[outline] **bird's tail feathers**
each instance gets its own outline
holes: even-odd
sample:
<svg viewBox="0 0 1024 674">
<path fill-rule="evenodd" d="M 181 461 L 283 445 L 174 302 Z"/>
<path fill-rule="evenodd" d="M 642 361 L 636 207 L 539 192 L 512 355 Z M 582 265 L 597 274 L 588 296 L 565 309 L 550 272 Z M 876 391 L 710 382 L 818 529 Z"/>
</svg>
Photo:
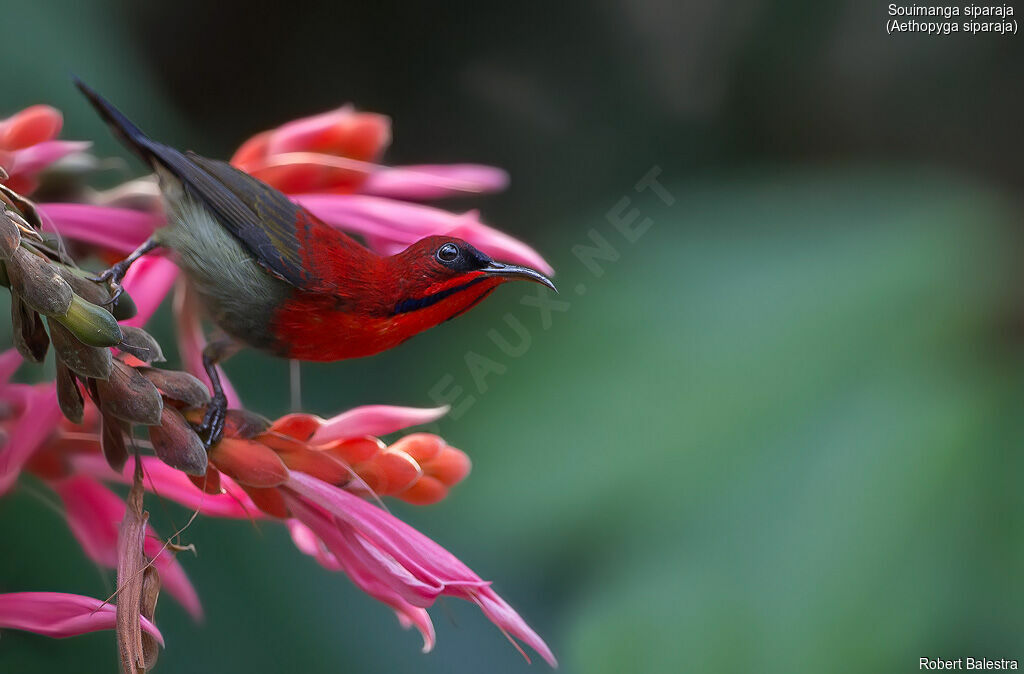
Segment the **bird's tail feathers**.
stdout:
<svg viewBox="0 0 1024 674">
<path fill-rule="evenodd" d="M 78 77 L 73 77 L 74 84 L 86 97 L 103 119 L 114 131 L 116 136 L 128 147 L 150 164 L 155 160 L 161 160 L 165 146 L 151 139 L 147 135 L 112 104 L 83 82 Z"/>
</svg>

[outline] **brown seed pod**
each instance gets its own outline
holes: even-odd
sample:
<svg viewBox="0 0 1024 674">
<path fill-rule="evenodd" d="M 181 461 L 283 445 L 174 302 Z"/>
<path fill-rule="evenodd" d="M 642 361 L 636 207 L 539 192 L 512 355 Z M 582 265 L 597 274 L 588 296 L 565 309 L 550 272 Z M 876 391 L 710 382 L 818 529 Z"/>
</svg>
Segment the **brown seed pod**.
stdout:
<svg viewBox="0 0 1024 674">
<path fill-rule="evenodd" d="M 175 408 L 164 407 L 161 417 L 161 424 L 148 427 L 149 436 L 156 454 L 167 465 L 191 475 L 201 476 L 206 474 L 208 466 L 207 454 L 204 444 L 185 419 Z"/>
<path fill-rule="evenodd" d="M 182 403 L 187 407 L 200 407 L 210 403 L 211 397 L 205 384 L 191 374 L 185 372 L 147 367 L 140 367 L 136 370 L 153 383 L 160 392 L 168 399 Z"/>
<path fill-rule="evenodd" d="M 55 267 L 46 259 L 20 246 L 13 251 L 7 266 L 12 289 L 17 291 L 28 305 L 39 313 L 49 316 L 63 316 L 71 306 L 73 293 L 69 284 L 60 276 Z"/>
<path fill-rule="evenodd" d="M 142 616 L 155 623 L 154 616 L 161 586 L 161 582 L 158 570 L 154 565 L 148 565 L 143 574 L 143 582 L 140 600 L 140 612 Z M 150 671 L 154 668 L 158 658 L 160 647 L 155 637 L 147 632 L 142 631 L 141 636 L 143 660 L 145 671 Z"/>
<path fill-rule="evenodd" d="M 5 185 L 0 184 L 0 200 L 6 203 L 16 210 L 15 216 L 20 213 L 24 218 L 35 238 L 41 240 L 41 236 L 35 231 L 42 228 L 42 221 L 34 203 L 30 200 L 19 194 Z"/>
<path fill-rule="evenodd" d="M 125 427 L 122 421 L 104 413 L 101 417 L 101 448 L 108 465 L 119 473 L 122 471 L 128 457 L 128 453 L 125 441 Z"/>
<path fill-rule="evenodd" d="M 8 260 L 16 249 L 20 246 L 21 236 L 19 229 L 15 223 L 6 215 L 6 211 L 0 206 L 0 258 Z"/>
<path fill-rule="evenodd" d="M 56 363 L 56 389 L 58 402 L 62 412 L 67 419 L 77 424 L 81 424 L 83 420 L 84 408 L 84 400 L 74 375 L 68 367 L 59 358 Z"/>
<path fill-rule="evenodd" d="M 121 326 L 122 340 L 118 347 L 122 351 L 126 352 L 148 364 L 155 362 L 162 362 L 166 361 L 159 344 L 150 334 L 141 328 L 128 326 Z"/>
<path fill-rule="evenodd" d="M 102 304 L 110 299 L 110 293 L 104 285 L 97 283 L 86 278 L 87 273 L 86 271 L 58 264 L 57 269 L 64 280 L 68 282 L 74 292 L 90 303 L 98 305 Z"/>
<path fill-rule="evenodd" d="M 19 294 L 12 290 L 11 297 L 12 331 L 15 345 L 19 353 L 28 360 L 38 363 L 43 361 L 49 346 L 49 338 L 44 327 L 40 315 L 25 304 Z"/>
<path fill-rule="evenodd" d="M 109 378 L 105 380 L 95 380 L 100 399 L 100 409 L 105 413 L 124 421 L 150 426 L 160 424 L 163 407 L 163 400 L 155 386 L 133 368 L 115 359 Z"/>
<path fill-rule="evenodd" d="M 59 321 L 48 319 L 50 338 L 58 357 L 68 368 L 79 376 L 104 380 L 110 377 L 113 359 L 109 349 L 89 346 L 81 342 L 66 328 Z"/>
</svg>

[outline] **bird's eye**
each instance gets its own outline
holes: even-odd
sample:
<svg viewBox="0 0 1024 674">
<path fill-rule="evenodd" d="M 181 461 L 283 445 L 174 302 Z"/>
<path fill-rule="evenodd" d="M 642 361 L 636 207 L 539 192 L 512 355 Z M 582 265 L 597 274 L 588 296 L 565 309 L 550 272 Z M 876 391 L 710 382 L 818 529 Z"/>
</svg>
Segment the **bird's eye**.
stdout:
<svg viewBox="0 0 1024 674">
<path fill-rule="evenodd" d="M 454 261 L 459 255 L 459 249 L 454 243 L 446 243 L 437 250 L 436 256 L 439 261 L 445 263 Z"/>
</svg>

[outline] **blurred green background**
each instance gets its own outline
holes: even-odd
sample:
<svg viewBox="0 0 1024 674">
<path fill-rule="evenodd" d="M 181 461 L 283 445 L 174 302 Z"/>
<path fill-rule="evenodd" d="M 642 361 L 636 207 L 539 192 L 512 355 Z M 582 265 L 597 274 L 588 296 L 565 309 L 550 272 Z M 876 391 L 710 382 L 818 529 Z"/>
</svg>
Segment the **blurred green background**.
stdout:
<svg viewBox="0 0 1024 674">
<path fill-rule="evenodd" d="M 439 506 L 391 509 L 456 553 L 494 585 L 552 645 L 566 673 L 916 671 L 919 657 L 1024 659 L 1024 414 L 1024 323 L 1021 269 L 1022 42 L 1014 36 L 888 37 L 883 3 L 746 0 L 735 4 L 605 0 L 501 8 L 465 1 L 395 11 L 372 3 L 141 3 L 94 0 L 74 3 L 0 3 L 0 117 L 35 102 L 51 102 L 66 113 L 64 137 L 94 139 L 99 155 L 126 157 L 67 81 L 71 71 L 93 84 L 162 141 L 223 157 L 254 132 L 349 101 L 394 116 L 393 163 L 475 161 L 505 166 L 514 178 L 509 192 L 453 208 L 483 207 L 484 219 L 535 245 L 556 266 L 561 304 L 548 316 L 520 300 L 533 290 L 507 287 L 473 312 L 374 359 L 302 367 L 305 408 L 327 415 L 360 403 L 432 404 L 431 389 L 461 387 L 465 413 L 440 422 L 440 433 L 474 459 L 472 477 Z M 448 600 L 434 608 L 438 647 L 426 657 L 386 609 L 295 551 L 282 527 L 200 519 L 187 533 L 199 557 L 180 557 L 203 598 L 208 620 L 198 627 L 166 597 L 156 617 L 168 641 L 159 672 L 523 672 L 528 666 L 472 605 Z M 59 516 L 23 488 L 0 501 L 0 591 L 59 590 L 105 596 L 113 582 L 87 562 Z M 9 630 L 0 637 L 0 672 L 115 672 L 116 654 L 110 632 L 59 642 Z M 249 407 L 271 417 L 289 410 L 287 364 L 245 352 L 226 366 Z M 597 232 L 619 255 L 597 274 L 573 252 Z M 516 342 L 505 315 L 514 314 L 531 335 L 527 353 L 509 358 L 488 337 L 491 329 Z M 633 243 L 608 218 L 634 208 L 654 223 Z M 465 362 L 470 352 L 493 360 L 500 371 L 476 382 Z M 633 186 L 655 166 L 672 203 Z M 161 532 L 187 516 L 181 508 L 149 505 Z M 170 316 L 165 306 L 154 330 L 169 345 Z"/>
</svg>

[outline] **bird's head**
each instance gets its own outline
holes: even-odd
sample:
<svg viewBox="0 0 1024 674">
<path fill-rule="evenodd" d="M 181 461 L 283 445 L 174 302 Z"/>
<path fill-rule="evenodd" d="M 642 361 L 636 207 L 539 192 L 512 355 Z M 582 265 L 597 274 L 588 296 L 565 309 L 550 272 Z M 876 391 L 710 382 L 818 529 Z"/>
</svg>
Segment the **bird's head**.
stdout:
<svg viewBox="0 0 1024 674">
<path fill-rule="evenodd" d="M 521 280 L 536 282 L 555 290 L 553 282 L 538 271 L 525 267 L 497 262 L 465 241 L 453 237 L 431 236 L 421 240 L 388 259 L 392 277 L 396 279 L 393 312 L 396 317 L 403 316 L 423 325 L 423 329 L 454 317 L 473 307 L 496 287 L 506 281 Z"/>
</svg>

